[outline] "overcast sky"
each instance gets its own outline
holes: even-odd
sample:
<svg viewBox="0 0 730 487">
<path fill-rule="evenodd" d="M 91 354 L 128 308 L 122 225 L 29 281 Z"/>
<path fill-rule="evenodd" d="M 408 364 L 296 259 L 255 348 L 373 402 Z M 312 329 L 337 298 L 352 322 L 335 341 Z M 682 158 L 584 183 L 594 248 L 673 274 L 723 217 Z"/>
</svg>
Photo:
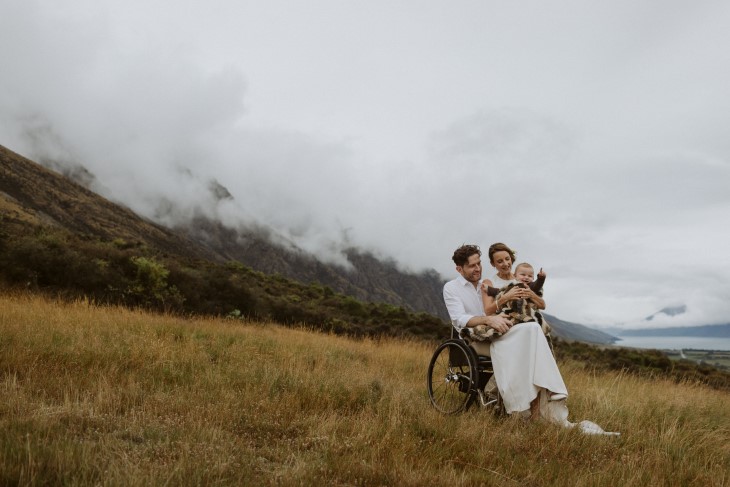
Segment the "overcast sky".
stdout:
<svg viewBox="0 0 730 487">
<path fill-rule="evenodd" d="M 628 0 L 565 1 L 293 0 L 120 1 L 99 0 L 1 0 L 0 5 L 0 144 L 32 158 L 86 166 L 96 177 L 94 190 L 164 224 L 200 211 L 233 225 L 266 223 L 308 250 L 338 261 L 338 250 L 351 243 L 397 259 L 404 269 L 434 268 L 450 279 L 455 273 L 449 256 L 459 244 L 505 242 L 516 249 L 519 257 L 547 270 L 546 311 L 566 320 L 592 325 L 639 326 L 643 318 L 667 306 L 687 305 L 684 315 L 654 318 L 652 326 L 730 323 L 730 3 L 722 1 Z M 235 199 L 217 203 L 208 188 L 211 180 L 220 181 Z"/>
</svg>

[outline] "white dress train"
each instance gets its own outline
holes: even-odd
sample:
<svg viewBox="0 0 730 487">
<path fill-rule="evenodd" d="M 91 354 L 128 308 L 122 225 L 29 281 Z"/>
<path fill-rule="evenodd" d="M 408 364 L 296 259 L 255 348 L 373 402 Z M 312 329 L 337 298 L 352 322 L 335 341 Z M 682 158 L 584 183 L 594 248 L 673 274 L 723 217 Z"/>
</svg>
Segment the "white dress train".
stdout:
<svg viewBox="0 0 730 487">
<path fill-rule="evenodd" d="M 597 424 L 586 420 L 576 423 L 568 421 L 568 409 L 565 400 L 549 401 L 550 394 L 569 394 L 550 348 L 539 324 L 535 322 L 517 324 L 501 337 L 492 342 L 490 348 L 495 380 L 508 414 L 529 411 L 531 402 L 539 396 L 539 407 L 541 418 L 567 428 L 579 427 L 582 432 L 589 434 L 620 435 L 615 432 L 606 432 Z"/>
<path fill-rule="evenodd" d="M 568 409 L 564 400 L 558 401 L 549 401 L 546 393 L 543 390 L 540 394 L 540 411 L 541 417 L 549 421 L 564 427 L 571 428 L 578 427 L 584 434 L 596 434 L 612 436 L 620 436 L 620 432 L 608 432 L 604 430 L 597 424 L 589 420 L 585 420 L 575 423 L 568 421 Z"/>
</svg>

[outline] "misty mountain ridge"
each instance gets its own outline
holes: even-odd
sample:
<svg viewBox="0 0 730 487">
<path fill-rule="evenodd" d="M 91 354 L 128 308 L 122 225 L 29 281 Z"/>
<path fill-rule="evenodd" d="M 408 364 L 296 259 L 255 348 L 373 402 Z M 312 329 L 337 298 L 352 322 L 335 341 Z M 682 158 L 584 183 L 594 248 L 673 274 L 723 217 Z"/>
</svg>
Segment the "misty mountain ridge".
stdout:
<svg viewBox="0 0 730 487">
<path fill-rule="evenodd" d="M 354 297 L 361 301 L 387 303 L 417 312 L 424 312 L 448 321 L 448 316 L 442 298 L 442 289 L 445 279 L 433 269 L 412 273 L 401 271 L 393 259 L 380 258 L 369 252 L 354 246 L 341 250 L 349 266 L 324 262 L 273 230 L 262 226 L 239 227 L 233 228 L 200 213 L 192 216 L 186 222 L 167 227 L 138 216 L 129 209 L 101 197 L 89 189 L 96 180 L 94 175 L 78 164 L 71 164 L 63 177 L 57 173 L 59 167 L 65 167 L 65 162 L 54 163 L 44 162 L 56 172 L 50 172 L 39 165 L 0 146 L 2 169 L 0 173 L 0 209 L 16 224 L 53 225 L 77 233 L 94 235 L 109 240 L 120 239 L 150 246 L 163 252 L 188 258 L 200 258 L 219 263 L 237 261 L 264 274 L 276 274 L 304 283 L 321 283 L 340 293 Z M 550 317 L 556 337 L 596 343 L 611 343 L 615 340 L 611 335 L 577 324 Z M 216 201 L 229 201 L 234 197 L 220 182 L 212 180 L 208 183 L 209 197 Z M 166 213 L 177 211 L 172 204 L 162 201 L 158 207 L 163 221 Z"/>
<path fill-rule="evenodd" d="M 236 260 L 256 270 L 269 274 L 279 274 L 297 281 L 306 283 L 317 282 L 329 286 L 335 290 L 363 301 L 384 302 L 401 306 L 414 311 L 423 311 L 448 320 L 448 315 L 440 295 L 444 280 L 435 270 L 425 270 L 418 274 L 401 272 L 394 261 L 377 258 L 370 252 L 353 247 L 343 250 L 350 268 L 334 263 L 326 263 L 267 228 L 233 228 L 203 216 L 196 216 L 188 224 L 177 224 L 175 230 L 209 249 L 211 253 L 227 260 Z"/>
<path fill-rule="evenodd" d="M 95 235 L 108 240 L 119 239 L 146 245 L 168 253 L 189 258 L 200 258 L 220 263 L 236 260 L 253 269 L 269 274 L 278 274 L 304 283 L 317 282 L 329 286 L 336 291 L 364 301 L 389 303 L 413 311 L 422 311 L 445 319 L 447 314 L 441 298 L 441 290 L 444 280 L 435 270 L 426 270 L 419 273 L 408 273 L 398 270 L 395 261 L 377 258 L 373 253 L 354 247 L 344 249 L 348 267 L 323 262 L 270 228 L 258 226 L 232 228 L 201 214 L 193 215 L 187 222 L 168 227 L 139 216 L 126 207 L 108 200 L 88 189 L 97 178 L 80 165 L 43 159 L 47 168 L 0 146 L 2 169 L 0 173 L 0 209 L 15 221 L 38 225 L 50 225 L 77 233 Z M 228 190 L 217 181 L 211 179 L 208 183 L 209 196 L 219 202 L 233 198 Z M 158 208 L 160 219 L 165 220 L 166 213 L 174 213 L 176 209 L 168 202 L 161 201 Z M 72 168 L 59 174 L 59 168 Z M 181 221 L 178 214 L 171 219 Z"/>
<path fill-rule="evenodd" d="M 362 301 L 382 302 L 403 307 L 412 311 L 423 311 L 448 321 L 448 314 L 441 298 L 441 289 L 445 280 L 434 269 L 426 269 L 419 272 L 403 271 L 395 260 L 376 256 L 373 252 L 353 246 L 333 249 L 330 259 L 326 260 L 302 249 L 292 240 L 268 226 L 257 224 L 231 226 L 209 217 L 200 210 L 189 216 L 181 215 L 173 203 L 161 198 L 154 212 L 155 220 L 175 222 L 165 226 L 202 246 L 207 257 L 220 262 L 234 260 L 266 274 L 278 274 L 303 283 L 317 282 L 329 286 L 335 291 L 352 296 Z M 91 190 L 97 179 L 89 170 L 77 163 L 43 158 L 42 165 Z M 206 181 L 207 196 L 216 204 L 234 200 L 233 196 L 225 186 L 214 178 Z M 197 177 L 188 168 L 179 168 L 180 173 L 192 178 Z"/>
<path fill-rule="evenodd" d="M 672 306 L 666 307 L 646 317 L 644 321 L 651 321 L 656 317 L 661 315 L 670 316 L 670 317 L 680 315 L 685 313 L 687 309 L 687 305 L 681 305 L 677 306 Z"/>
</svg>

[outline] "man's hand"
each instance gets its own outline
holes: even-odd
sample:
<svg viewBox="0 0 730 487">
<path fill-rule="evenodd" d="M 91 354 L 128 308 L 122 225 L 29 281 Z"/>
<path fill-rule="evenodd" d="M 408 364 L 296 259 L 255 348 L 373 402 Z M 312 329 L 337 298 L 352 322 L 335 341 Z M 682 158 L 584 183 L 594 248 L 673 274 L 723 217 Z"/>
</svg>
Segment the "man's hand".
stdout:
<svg viewBox="0 0 730 487">
<path fill-rule="evenodd" d="M 484 325 L 488 326 L 492 328 L 496 331 L 503 334 L 507 332 L 513 325 L 512 321 L 511 321 L 502 315 L 493 315 L 484 317 Z"/>
</svg>

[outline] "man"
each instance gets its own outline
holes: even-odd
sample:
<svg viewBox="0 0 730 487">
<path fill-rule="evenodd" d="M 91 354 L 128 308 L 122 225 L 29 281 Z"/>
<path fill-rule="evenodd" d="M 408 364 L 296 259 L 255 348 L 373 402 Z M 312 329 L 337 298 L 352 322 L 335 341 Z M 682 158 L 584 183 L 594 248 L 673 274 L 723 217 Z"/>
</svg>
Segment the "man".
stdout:
<svg viewBox="0 0 730 487">
<path fill-rule="evenodd" d="M 499 315 L 486 316 L 484 311 L 481 290 L 482 273 L 481 252 L 478 246 L 472 245 L 463 245 L 454 252 L 452 259 L 456 265 L 456 271 L 460 274 L 457 278 L 445 284 L 443 290 L 444 300 L 453 325 L 458 330 L 467 327 L 473 327 L 479 325 L 486 325 L 503 334 L 512 326 L 512 322 L 503 316 Z M 478 352 L 488 355 L 488 343 L 483 343 Z"/>
</svg>

